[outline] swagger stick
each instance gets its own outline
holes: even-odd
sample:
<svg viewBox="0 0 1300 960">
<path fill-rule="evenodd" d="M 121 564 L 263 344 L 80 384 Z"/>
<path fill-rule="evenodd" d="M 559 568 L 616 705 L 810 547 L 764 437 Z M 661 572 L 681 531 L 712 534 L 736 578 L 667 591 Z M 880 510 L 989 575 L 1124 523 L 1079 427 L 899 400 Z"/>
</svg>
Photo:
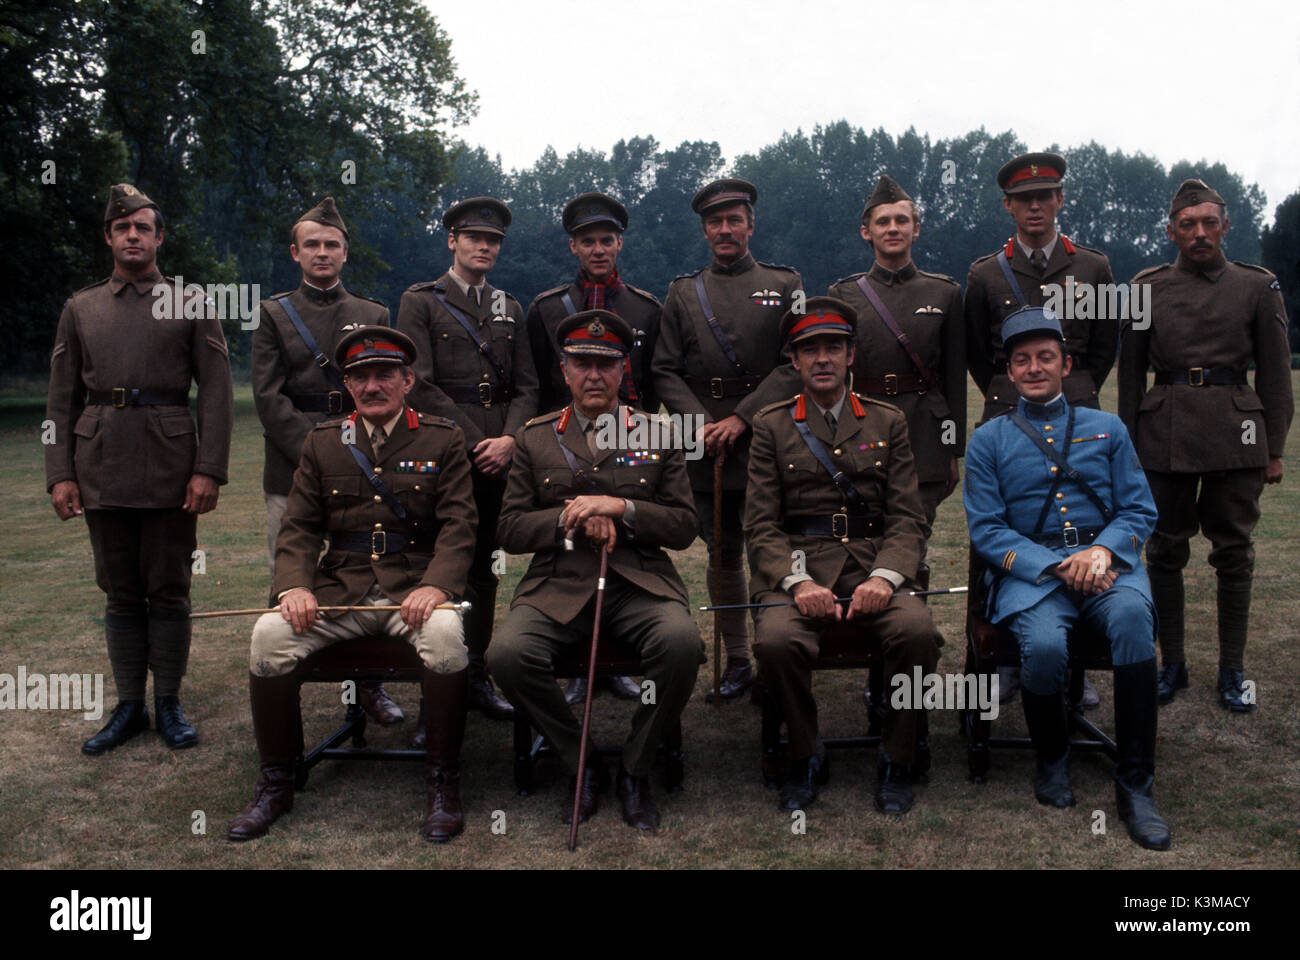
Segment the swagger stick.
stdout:
<svg viewBox="0 0 1300 960">
<path fill-rule="evenodd" d="M 754 609 L 795 605 L 795 600 L 773 602 L 703 606 L 697 608 L 703 612 L 711 611 L 715 612 L 723 610 Z M 896 592 L 893 596 L 913 596 L 917 597 L 962 594 L 968 593 L 969 588 L 965 586 L 951 588 L 917 591 L 904 591 Z M 851 604 L 853 597 L 834 597 L 834 604 Z"/>
<path fill-rule="evenodd" d="M 402 609 L 400 605 L 343 605 L 341 606 L 320 606 L 316 609 L 321 612 L 397 612 Z M 190 619 L 198 619 L 228 616 L 263 614 L 276 611 L 278 607 L 254 608 L 226 610 L 190 614 Z M 467 614 L 473 606 L 468 600 L 457 603 L 450 602 L 436 605 L 434 609 L 443 610 L 452 610 Z"/>
<path fill-rule="evenodd" d="M 594 618 L 587 679 L 587 685 L 579 747 L 579 758 L 568 847 L 571 853 L 576 849 L 580 804 L 585 772 L 590 729 L 591 711 L 594 688 L 599 635 L 607 573 L 609 550 L 604 544 L 601 549 L 601 558 L 595 600 Z"/>
<path fill-rule="evenodd" d="M 725 450 L 720 450 L 715 459 L 713 478 L 713 551 L 712 564 L 714 576 L 714 596 L 720 592 L 722 554 L 721 540 L 722 536 L 722 520 L 721 507 L 723 466 L 725 458 Z M 721 709 L 722 704 L 720 689 L 721 681 L 721 629 L 722 613 L 715 609 L 714 613 L 713 674 L 713 695 L 715 708 Z"/>
</svg>

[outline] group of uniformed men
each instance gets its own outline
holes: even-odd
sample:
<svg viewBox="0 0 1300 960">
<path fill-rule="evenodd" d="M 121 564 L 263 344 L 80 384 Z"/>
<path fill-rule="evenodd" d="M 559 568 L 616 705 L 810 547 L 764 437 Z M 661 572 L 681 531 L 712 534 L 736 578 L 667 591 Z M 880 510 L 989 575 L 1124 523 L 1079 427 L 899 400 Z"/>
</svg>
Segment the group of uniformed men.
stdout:
<svg viewBox="0 0 1300 960">
<path fill-rule="evenodd" d="M 705 657 L 684 586 L 667 554 L 703 537 L 710 547 L 709 594 L 716 605 L 758 604 L 752 645 L 763 687 L 788 724 L 792 766 L 779 795 L 782 809 L 806 808 L 828 776 L 810 678 L 822 631 L 831 620 L 856 620 L 881 643 L 885 677 L 934 671 L 943 640 L 917 590 L 927 584 L 926 545 L 938 506 L 955 488 L 966 456 L 965 505 L 973 549 L 994 574 L 985 611 L 1020 643 L 1024 710 L 1037 757 L 1034 794 L 1045 805 L 1071 806 L 1064 694 L 1067 631 L 1082 616 L 1107 634 L 1115 667 L 1117 808 L 1138 844 L 1164 850 L 1171 836 L 1153 801 L 1156 706 L 1186 686 L 1182 574 L 1197 527 L 1210 539 L 1218 582 L 1221 704 L 1237 712 L 1254 708 L 1242 673 L 1260 489 L 1278 480 L 1292 410 L 1285 314 L 1276 280 L 1263 269 L 1225 260 L 1226 204 L 1205 182 L 1186 180 L 1172 199 L 1167 230 L 1179 256 L 1134 278 L 1151 289 L 1149 322 L 1123 322 L 1119 417 L 1100 411 L 1098 397 L 1122 339 L 1120 317 L 1044 308 L 1054 291 L 1072 299 L 1113 281 L 1106 256 L 1058 233 L 1066 162 L 1054 153 L 1013 158 L 997 174 L 1016 235 L 971 267 L 965 288 L 912 262 L 919 207 L 896 181 L 882 174 L 862 213 L 861 234 L 875 253 L 872 268 L 834 283 L 825 297 L 806 297 L 797 271 L 757 261 L 750 251 L 758 189 L 741 179 L 714 180 L 693 197 L 713 261 L 673 282 L 662 305 L 617 270 L 629 214 L 613 196 L 586 192 L 565 206 L 562 223 L 579 266 L 575 279 L 539 294 L 528 310 L 488 282 L 512 217 L 496 198 L 469 198 L 444 213 L 451 268 L 403 294 L 394 328 L 384 307 L 342 287 L 350 235 L 331 197 L 294 223 L 289 252 L 303 272 L 298 289 L 262 302 L 252 350 L 254 393 L 266 440 L 264 477 L 273 607 L 256 622 L 250 650 L 250 702 L 261 768 L 254 799 L 229 827 L 230 840 L 256 838 L 293 805 L 293 765 L 301 730 L 295 670 L 309 654 L 342 640 L 384 632 L 410 640 L 425 665 L 415 742 L 427 752 L 424 838 L 445 841 L 463 830 L 458 759 L 469 705 L 500 718 L 524 709 L 572 772 L 578 769 L 580 683 L 558 688 L 552 662 L 591 634 L 601 551 L 609 555 L 601 629 L 636 648 L 655 696 L 624 680 L 614 693 L 639 699 L 616 779 L 625 822 L 652 831 L 660 819 L 647 776 L 664 729 L 681 714 Z M 131 185 L 115 185 L 104 217 L 114 274 L 68 299 L 53 349 L 48 411 L 58 439 L 46 447 L 47 487 L 61 519 L 85 513 L 106 608 L 106 640 L 121 702 L 82 751 L 98 755 L 148 728 L 146 671 L 153 670 L 157 730 L 173 749 L 198 742 L 177 698 L 190 644 L 188 590 L 197 515 L 213 509 L 226 478 L 233 399 L 221 325 L 202 308 L 159 319 L 154 291 L 164 221 L 158 207 Z M 874 805 L 885 814 L 908 811 L 919 774 L 920 709 L 886 711 Z M 719 695 L 735 701 L 755 682 L 746 608 L 719 617 L 727 658 Z M 494 640 L 496 550 L 533 555 Z M 595 813 L 609 773 L 593 761 L 580 784 L 580 821 Z M 404 717 L 380 684 L 360 691 L 365 711 L 385 725 Z M 983 418 L 966 448 L 966 372 L 985 395 Z M 198 383 L 198 434 L 187 403 L 191 379 Z M 695 426 L 704 457 L 686 460 Z"/>
</svg>

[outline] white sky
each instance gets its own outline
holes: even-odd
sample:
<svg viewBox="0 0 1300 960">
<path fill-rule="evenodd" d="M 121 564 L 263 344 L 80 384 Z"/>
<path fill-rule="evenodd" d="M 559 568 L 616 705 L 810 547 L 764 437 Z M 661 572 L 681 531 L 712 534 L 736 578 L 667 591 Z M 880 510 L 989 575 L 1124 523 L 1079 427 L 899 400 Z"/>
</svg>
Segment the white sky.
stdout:
<svg viewBox="0 0 1300 960">
<path fill-rule="evenodd" d="M 562 155 L 579 145 L 606 151 L 621 138 L 650 134 L 670 148 L 685 140 L 719 141 L 726 163 L 791 131 L 840 120 L 897 135 L 911 126 L 937 140 L 983 126 L 993 134 L 1011 128 L 1033 149 L 1098 141 L 1108 148 L 1154 156 L 1167 167 L 1179 159 L 1220 161 L 1266 191 L 1266 223 L 1278 203 L 1300 187 L 1300 4 L 1290 0 L 1181 0 L 1077 0 L 1073 3 L 933 0 L 751 0 L 747 2 L 521 0 L 424 0 L 451 39 L 459 73 L 479 95 L 479 115 L 455 134 L 500 156 L 506 168 L 530 165 L 549 143 Z"/>
</svg>

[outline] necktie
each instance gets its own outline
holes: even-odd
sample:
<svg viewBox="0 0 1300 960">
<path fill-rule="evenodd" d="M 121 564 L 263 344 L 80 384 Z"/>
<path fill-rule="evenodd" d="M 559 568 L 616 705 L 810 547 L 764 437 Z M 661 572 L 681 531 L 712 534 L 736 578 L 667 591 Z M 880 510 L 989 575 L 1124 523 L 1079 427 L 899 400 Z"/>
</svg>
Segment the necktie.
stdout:
<svg viewBox="0 0 1300 960">
<path fill-rule="evenodd" d="M 1047 264 L 1047 258 L 1044 251 L 1040 248 L 1034 250 L 1029 258 L 1032 266 L 1037 270 L 1040 275 L 1044 272 Z"/>
<path fill-rule="evenodd" d="M 833 413 L 829 410 L 825 412 L 825 419 L 833 439 L 837 428 L 837 420 Z"/>
<path fill-rule="evenodd" d="M 594 421 L 588 421 L 584 430 L 586 444 L 590 453 L 594 459 L 596 455 L 596 447 L 594 425 Z"/>
<path fill-rule="evenodd" d="M 386 442 L 387 436 L 385 429 L 381 426 L 377 426 L 374 430 L 371 435 L 372 448 L 376 462 L 382 458 L 382 452 Z"/>
</svg>

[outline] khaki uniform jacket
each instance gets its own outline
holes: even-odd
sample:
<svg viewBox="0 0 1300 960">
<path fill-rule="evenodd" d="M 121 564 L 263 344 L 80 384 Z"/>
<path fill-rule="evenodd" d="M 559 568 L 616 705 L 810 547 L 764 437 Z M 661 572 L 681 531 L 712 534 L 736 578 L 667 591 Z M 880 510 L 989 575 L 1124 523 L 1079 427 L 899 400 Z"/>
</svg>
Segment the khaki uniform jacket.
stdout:
<svg viewBox="0 0 1300 960">
<path fill-rule="evenodd" d="M 1150 326 L 1142 331 L 1126 321 L 1120 362 L 1119 413 L 1131 435 L 1144 469 L 1163 472 L 1199 472 L 1264 467 L 1269 457 L 1281 457 L 1294 412 L 1286 315 L 1277 278 L 1262 267 L 1230 262 L 1220 255 L 1218 262 L 1202 274 L 1181 261 L 1144 270 L 1134 277 L 1133 283 L 1150 285 Z M 1147 370 L 1175 374 L 1196 367 L 1245 372 L 1252 362 L 1255 366 L 1254 388 L 1248 385 L 1196 386 L 1185 384 L 1147 385 Z"/>
<path fill-rule="evenodd" d="M 413 284 L 401 297 L 396 327 L 414 340 L 419 355 L 413 367 L 417 380 L 409 398 L 413 406 L 455 421 L 464 432 L 467 448 L 472 451 L 483 439 L 513 434 L 537 412 L 537 379 L 526 333 L 522 306 L 510 295 L 484 283 L 481 305 L 464 293 L 449 272 L 436 281 Z M 483 381 L 501 389 L 497 373 L 458 321 L 440 303 L 434 291 L 443 293 L 449 302 L 477 324 L 478 333 L 505 369 L 513 385 L 513 397 L 506 403 L 495 402 L 488 408 L 479 403 L 454 403 L 441 388 L 445 386 L 473 388 Z M 504 313 L 493 314 L 493 303 L 504 303 Z"/>
<path fill-rule="evenodd" d="M 84 508 L 175 508 L 183 505 L 188 479 L 197 472 L 226 484 L 233 414 L 232 385 L 227 349 L 220 322 L 193 297 L 177 305 L 171 283 L 166 297 L 155 297 L 154 286 L 168 282 L 158 272 L 131 283 L 115 275 L 75 293 L 66 303 L 59 321 L 52 355 L 46 417 L 53 422 L 56 442 L 45 446 L 47 491 L 60 481 L 76 480 Z M 192 381 L 198 382 L 198 434 L 188 404 L 144 406 L 87 405 L 87 390 L 108 391 L 116 387 L 187 395 Z M 156 317 L 154 312 L 180 314 L 172 319 Z M 187 319 L 185 310 L 205 315 Z"/>
<path fill-rule="evenodd" d="M 323 394 L 338 390 L 324 368 L 320 367 L 280 304 L 270 299 L 260 302 L 260 321 L 252 336 L 251 373 L 255 404 L 265 437 L 263 489 L 267 494 L 288 495 L 305 437 L 318 422 L 338 415 L 351 407 L 350 395 L 339 398 L 349 406 L 330 412 L 298 409 L 298 398 L 310 394 Z M 380 303 L 350 294 L 341 283 L 324 292 L 303 283 L 288 298 L 333 368 L 333 347 L 343 325 L 389 325 L 389 310 Z"/>
<path fill-rule="evenodd" d="M 555 338 L 558 324 L 569 315 L 562 298 L 566 292 L 577 310 L 582 312 L 584 300 L 581 288 L 574 282 L 545 290 L 534 299 L 527 312 L 527 328 L 536 372 L 539 379 L 539 411 L 544 412 L 561 409 L 572 400 L 563 376 Z M 651 363 L 659 334 L 662 306 L 652 294 L 624 282 L 624 288 L 608 302 L 607 308 L 618 315 L 632 327 L 635 339 L 630 356 L 632 373 L 639 395 L 633 406 L 655 413 L 660 405 L 653 381 Z"/>
<path fill-rule="evenodd" d="M 792 554 L 796 549 L 805 552 L 806 573 L 822 586 L 832 587 L 851 556 L 866 571 L 883 566 L 913 581 L 924 550 L 923 515 L 905 418 L 897 408 L 858 395 L 865 415 L 857 417 L 848 399 L 841 410 L 835 435 L 832 439 L 827 423 L 810 400 L 806 402 L 807 422 L 833 462 L 884 519 L 883 535 L 874 539 L 858 538 L 845 541 L 830 537 L 791 535 L 781 529 L 784 519 L 796 517 L 826 517 L 849 510 L 842 492 L 806 445 L 791 416 L 797 396 L 764 408 L 754 420 L 744 520 L 751 574 L 750 587 L 752 597 L 780 589 L 781 581 L 794 572 Z"/>
<path fill-rule="evenodd" d="M 995 413 L 1015 407 L 1020 397 L 1006 375 L 1007 358 L 1001 339 L 1002 321 L 1020 306 L 997 261 L 996 251 L 972 263 L 966 285 L 964 308 L 967 333 L 967 362 L 972 378 L 986 397 L 985 420 Z M 1048 297 L 1044 288 L 1053 283 L 1062 287 L 1065 297 L 1078 298 L 1084 289 L 1080 284 L 1098 285 L 1114 283 L 1108 258 L 1102 252 L 1073 243 L 1060 234 L 1041 278 L 1013 237 L 1006 244 L 1011 269 L 1030 306 L 1042 306 Z M 1099 406 L 1098 393 L 1114 363 L 1119 335 L 1118 317 L 1099 319 L 1066 318 L 1062 309 L 1060 320 L 1069 353 L 1074 359 L 1073 370 L 1062 386 L 1068 403 Z"/>
<path fill-rule="evenodd" d="M 966 432 L 966 401 L 967 379 L 961 287 L 948 276 L 918 270 L 911 262 L 895 273 L 875 263 L 870 270 L 832 283 L 828 293 L 849 303 L 858 314 L 854 376 L 858 382 L 857 391 L 900 408 L 906 417 L 919 483 L 947 481 L 951 458 L 963 456 Z M 899 377 L 918 377 L 918 371 L 905 350 L 858 287 L 857 278 L 865 276 L 938 383 L 933 390 L 886 395 L 865 390 L 861 378 L 881 379 L 892 373 Z"/>
<path fill-rule="evenodd" d="M 719 323 L 745 369 L 744 374 L 767 378 L 751 394 L 718 399 L 698 395 L 685 379 L 707 380 L 714 377 L 732 378 L 738 375 L 709 327 L 693 281 L 698 272 L 675 278 L 665 299 L 660 335 L 652 365 L 659 397 L 669 413 L 703 415 L 705 423 L 719 421 L 733 414 L 750 424 L 761 407 L 799 390 L 800 382 L 781 343 L 780 322 L 802 284 L 799 273 L 792 269 L 758 262 L 750 254 L 726 267 L 714 261 L 704 273 L 706 290 Z M 747 431 L 727 456 L 723 476 L 724 490 L 744 490 L 746 480 L 746 464 L 750 435 Z M 691 483 L 694 490 L 712 491 L 713 460 L 704 458 L 689 465 Z"/>
<path fill-rule="evenodd" d="M 595 594 L 600 556 L 577 530 L 574 551 L 565 551 L 559 519 L 566 500 L 587 493 L 625 498 L 636 506 L 631 536 L 620 521 L 615 548 L 609 558 L 608 569 L 654 596 L 686 604 L 688 593 L 665 549 L 684 550 L 695 540 L 699 528 L 680 444 L 618 446 L 598 450 L 594 460 L 574 417 L 570 415 L 561 435 L 555 429 L 566 413 L 558 410 L 530 421 L 519 433 L 497 532 L 502 547 L 512 553 L 533 553 L 532 562 L 517 587 L 511 606 L 528 605 L 564 624 L 572 620 Z M 667 432 L 667 422 L 621 405 L 616 412 L 626 425 L 630 410 L 632 429 L 625 437 L 634 441 L 636 428 L 649 429 L 652 418 Z M 580 469 L 595 485 L 594 490 L 576 480 L 560 447 L 561 442 L 572 452 Z"/>
<path fill-rule="evenodd" d="M 415 430 L 409 427 L 409 406 L 399 419 L 384 446 L 382 459 L 376 464 L 365 423 L 358 417 L 324 421 L 309 432 L 294 478 L 275 552 L 274 590 L 278 593 L 293 587 L 310 587 L 321 605 L 358 604 L 375 582 L 395 604 L 419 586 L 434 586 L 453 598 L 463 595 L 475 541 L 477 514 L 472 492 L 470 466 L 461 429 L 445 419 L 420 413 Z M 347 552 L 331 549 L 323 558 L 319 555 L 326 534 L 339 531 L 369 535 L 380 530 L 434 539 L 433 549 L 386 553 L 373 560 L 370 551 Z M 352 438 L 408 513 L 402 521 L 375 490 L 344 443 L 344 426 L 349 425 Z"/>
</svg>

